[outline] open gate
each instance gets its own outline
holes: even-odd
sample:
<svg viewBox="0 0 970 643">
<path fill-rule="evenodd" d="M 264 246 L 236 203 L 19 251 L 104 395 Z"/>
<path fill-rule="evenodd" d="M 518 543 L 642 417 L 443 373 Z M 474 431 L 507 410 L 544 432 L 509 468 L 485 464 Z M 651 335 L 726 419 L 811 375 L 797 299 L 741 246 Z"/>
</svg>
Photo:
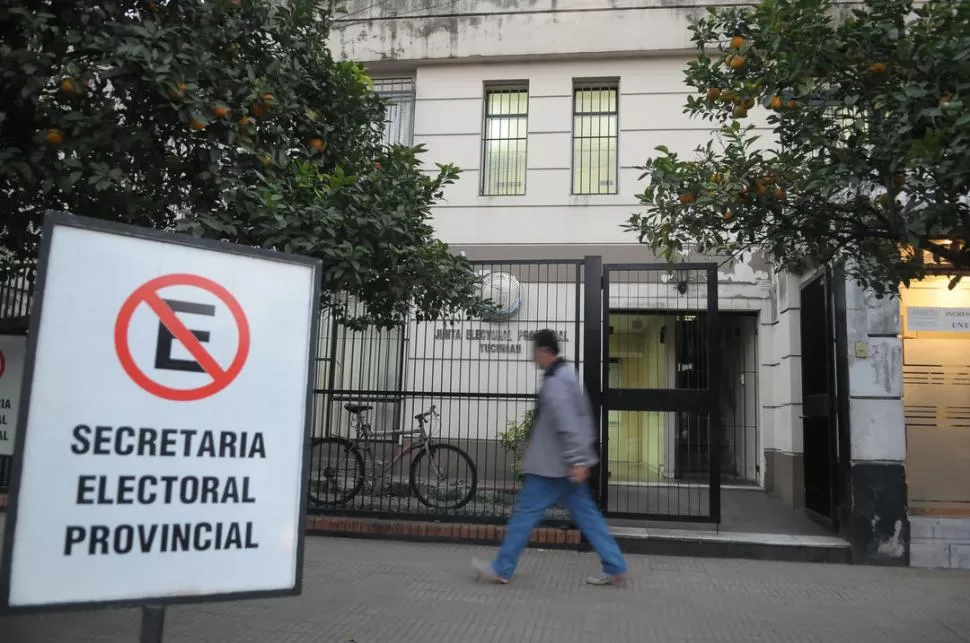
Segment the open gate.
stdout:
<svg viewBox="0 0 970 643">
<path fill-rule="evenodd" d="M 721 423 L 721 333 L 718 309 L 717 264 L 683 263 L 673 269 L 663 264 L 609 264 L 603 266 L 602 325 L 601 463 L 598 482 L 601 505 L 609 516 L 687 522 L 720 522 L 720 488 L 722 461 L 726 454 Z"/>
</svg>

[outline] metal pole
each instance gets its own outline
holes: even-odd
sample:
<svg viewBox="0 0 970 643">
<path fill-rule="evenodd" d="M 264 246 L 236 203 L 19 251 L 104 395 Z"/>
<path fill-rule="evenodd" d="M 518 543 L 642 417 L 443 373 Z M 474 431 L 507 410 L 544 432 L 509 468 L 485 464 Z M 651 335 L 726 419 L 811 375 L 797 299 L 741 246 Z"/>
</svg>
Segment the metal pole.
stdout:
<svg viewBox="0 0 970 643">
<path fill-rule="evenodd" d="M 140 632 L 140 643 L 161 643 L 163 639 L 165 607 L 160 605 L 151 605 L 142 607 L 142 616 Z"/>
</svg>

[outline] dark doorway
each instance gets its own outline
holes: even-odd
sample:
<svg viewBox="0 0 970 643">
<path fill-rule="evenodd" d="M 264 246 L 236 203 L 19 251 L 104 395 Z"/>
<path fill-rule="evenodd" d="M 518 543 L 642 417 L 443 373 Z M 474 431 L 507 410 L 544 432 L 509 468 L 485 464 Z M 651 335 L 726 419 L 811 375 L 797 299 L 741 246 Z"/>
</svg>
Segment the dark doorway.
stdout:
<svg viewBox="0 0 970 643">
<path fill-rule="evenodd" d="M 838 480 L 836 378 L 835 372 L 834 303 L 831 277 L 826 273 L 810 282 L 801 289 L 801 359 L 803 419 L 803 443 L 805 498 L 805 508 L 811 517 L 833 529 L 837 529 Z"/>
</svg>

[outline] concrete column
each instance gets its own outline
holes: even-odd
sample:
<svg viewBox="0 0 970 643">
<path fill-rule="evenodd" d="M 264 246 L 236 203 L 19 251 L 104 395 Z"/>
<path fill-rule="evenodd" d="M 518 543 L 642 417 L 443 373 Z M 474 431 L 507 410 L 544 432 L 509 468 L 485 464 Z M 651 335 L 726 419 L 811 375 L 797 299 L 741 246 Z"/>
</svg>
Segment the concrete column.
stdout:
<svg viewBox="0 0 970 643">
<path fill-rule="evenodd" d="M 856 562 L 875 564 L 907 565 L 909 552 L 909 522 L 907 512 L 907 489 L 905 473 L 906 436 L 902 396 L 903 392 L 902 343 L 899 335 L 900 325 L 899 302 L 895 299 L 878 299 L 850 280 L 846 285 L 846 319 L 850 402 L 849 425 L 851 440 L 850 517 L 846 532 L 853 547 L 853 557 Z"/>
<path fill-rule="evenodd" d="M 765 439 L 765 485 L 769 492 L 776 496 L 793 509 L 804 508 L 804 475 L 801 414 L 802 410 L 801 387 L 800 307 L 799 278 L 784 272 L 773 276 L 771 299 L 771 313 L 762 323 L 760 354 L 762 374 L 761 381 L 763 405 L 762 422 L 772 439 Z"/>
</svg>

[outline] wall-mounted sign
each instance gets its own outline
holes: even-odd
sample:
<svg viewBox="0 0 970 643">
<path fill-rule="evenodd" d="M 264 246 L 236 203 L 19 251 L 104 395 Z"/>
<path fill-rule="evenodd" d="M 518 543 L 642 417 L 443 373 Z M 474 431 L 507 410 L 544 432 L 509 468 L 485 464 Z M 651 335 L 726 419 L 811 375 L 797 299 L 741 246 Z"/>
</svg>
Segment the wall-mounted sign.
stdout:
<svg viewBox="0 0 970 643">
<path fill-rule="evenodd" d="M 906 325 L 908 331 L 924 331 L 970 333 L 970 308 L 913 307 L 906 307 Z"/>
<path fill-rule="evenodd" d="M 456 328 L 446 327 L 436 329 L 434 339 L 444 341 L 465 341 L 478 343 L 481 352 L 490 353 L 511 353 L 516 354 L 524 352 L 523 344 L 533 341 L 538 330 L 534 329 L 519 330 L 515 331 L 508 329 L 460 328 Z M 560 343 L 565 343 L 569 341 L 569 334 L 564 328 L 556 331 L 557 336 Z"/>
<path fill-rule="evenodd" d="M 13 454 L 14 444 L 14 437 L 26 349 L 26 337 L 2 335 L 0 339 L 0 456 L 9 456 Z"/>
<path fill-rule="evenodd" d="M 501 272 L 490 272 L 483 275 L 482 292 L 483 298 L 495 304 L 496 308 L 493 314 L 494 318 L 505 319 L 511 317 L 518 311 L 521 305 L 521 286 L 518 280 L 510 274 Z"/>
</svg>

